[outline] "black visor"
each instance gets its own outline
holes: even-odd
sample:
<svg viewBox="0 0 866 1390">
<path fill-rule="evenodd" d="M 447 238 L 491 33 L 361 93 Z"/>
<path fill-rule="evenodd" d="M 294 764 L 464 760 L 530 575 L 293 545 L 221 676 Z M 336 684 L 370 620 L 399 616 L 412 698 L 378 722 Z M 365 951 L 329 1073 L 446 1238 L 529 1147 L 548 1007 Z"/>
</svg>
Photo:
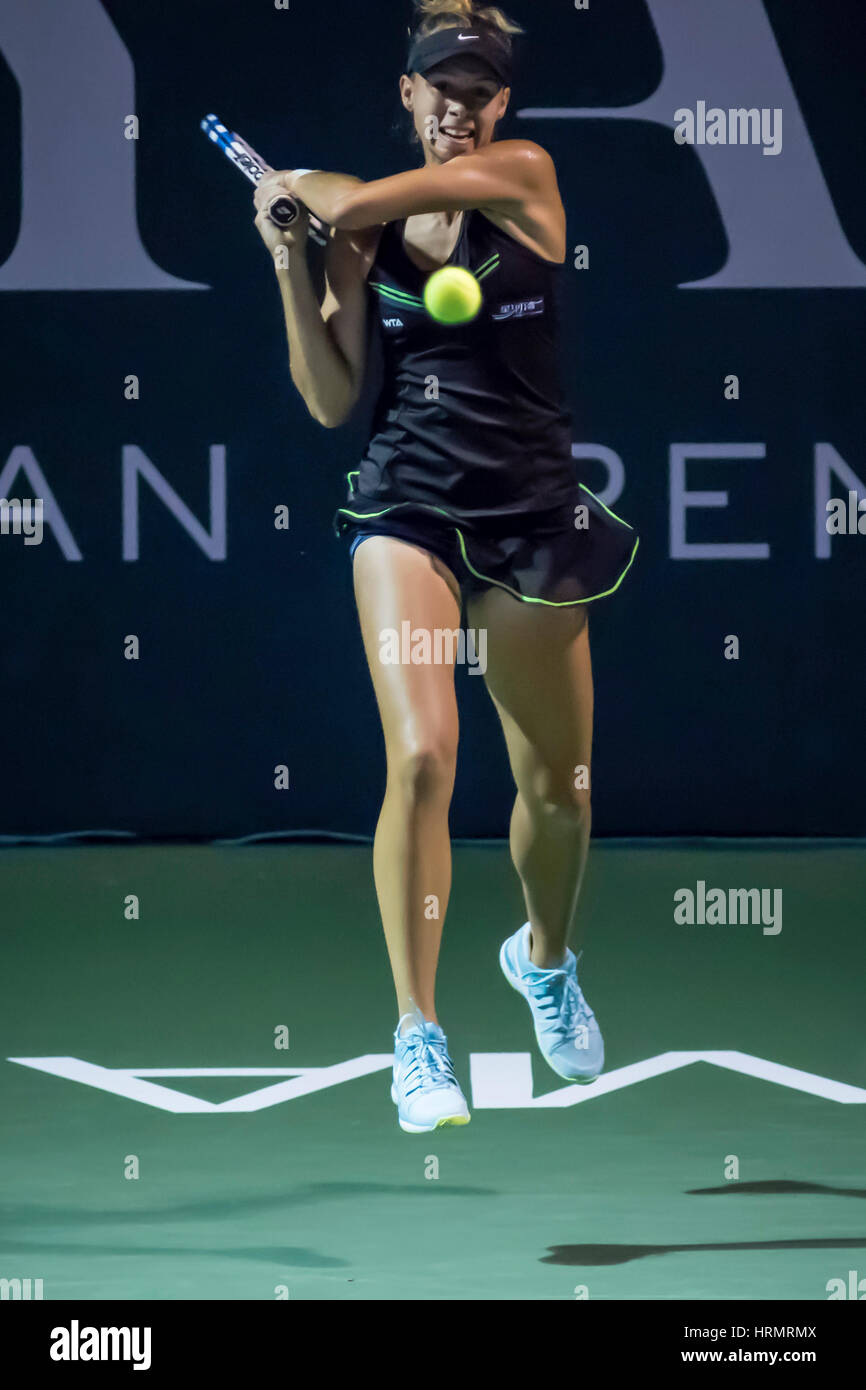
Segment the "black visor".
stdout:
<svg viewBox="0 0 866 1390">
<path fill-rule="evenodd" d="M 512 77 L 512 61 L 507 40 L 496 36 L 495 31 L 485 27 L 473 28 L 449 27 L 424 37 L 414 37 L 411 42 L 406 68 L 407 72 L 417 72 L 424 75 L 444 61 L 457 56 L 472 55 L 490 67 L 493 73 L 502 86 L 510 86 Z"/>
</svg>

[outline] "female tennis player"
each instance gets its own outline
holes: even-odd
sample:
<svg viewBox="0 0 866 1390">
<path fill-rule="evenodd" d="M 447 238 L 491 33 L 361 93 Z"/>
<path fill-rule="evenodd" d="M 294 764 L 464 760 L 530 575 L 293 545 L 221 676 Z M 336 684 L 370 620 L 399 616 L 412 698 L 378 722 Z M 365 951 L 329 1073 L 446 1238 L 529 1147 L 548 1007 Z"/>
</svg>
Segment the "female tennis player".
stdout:
<svg viewBox="0 0 866 1390">
<path fill-rule="evenodd" d="M 329 429 L 344 423 L 360 395 L 370 314 L 384 348 L 385 379 L 367 449 L 333 525 L 349 542 L 359 620 L 386 743 L 387 785 L 374 842 L 374 878 L 398 1001 L 392 1095 L 402 1130 L 417 1133 L 470 1121 L 437 1016 L 433 989 L 452 879 L 448 817 L 456 767 L 458 725 L 453 662 L 386 664 L 379 656 L 384 630 L 455 634 L 464 608 L 470 627 L 487 635 L 485 682 L 501 722 L 517 792 L 510 825 L 510 853 L 521 881 L 528 920 L 501 944 L 500 969 L 529 1004 L 540 1051 L 555 1073 L 571 1082 L 591 1082 L 603 1068 L 603 1038 L 577 980 L 577 959 L 569 947 L 588 847 L 593 694 L 586 606 L 617 590 L 638 549 L 635 533 L 579 482 L 571 452 L 571 422 L 559 386 L 557 301 L 566 250 L 565 217 L 552 158 L 532 140 L 494 138 L 510 97 L 513 34 L 524 32 L 500 11 L 465 0 L 420 0 L 400 94 L 424 156 L 422 167 L 374 181 L 319 171 L 276 171 L 258 185 L 256 225 L 269 249 L 292 248 L 277 274 L 285 312 L 292 378 L 313 417 Z M 482 308 L 473 320 L 448 327 L 429 316 L 421 299 L 429 274 L 445 264 L 473 271 L 483 288 Z M 268 203 L 287 190 L 330 227 L 324 300 L 317 301 L 302 249 L 309 221 L 303 209 L 294 227 L 282 232 L 266 217 Z"/>
</svg>

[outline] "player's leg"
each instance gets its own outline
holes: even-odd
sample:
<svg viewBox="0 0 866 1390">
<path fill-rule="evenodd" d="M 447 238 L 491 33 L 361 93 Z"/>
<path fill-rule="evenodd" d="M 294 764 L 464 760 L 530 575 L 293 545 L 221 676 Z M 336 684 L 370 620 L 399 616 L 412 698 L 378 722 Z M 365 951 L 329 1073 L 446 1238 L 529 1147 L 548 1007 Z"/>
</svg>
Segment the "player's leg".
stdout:
<svg viewBox="0 0 866 1390">
<path fill-rule="evenodd" d="M 543 970 L 561 965 L 568 940 L 580 938 L 579 926 L 574 919 L 587 854 L 591 821 L 589 780 L 591 764 L 593 716 L 593 685 L 586 609 L 580 606 L 559 608 L 523 603 L 500 589 L 490 588 L 469 599 L 469 624 L 487 629 L 487 686 L 501 721 L 517 791 L 510 827 L 511 856 L 521 879 L 531 931 L 531 962 Z"/>
<path fill-rule="evenodd" d="M 426 1019 L 436 1023 L 434 988 L 441 936 L 451 885 L 451 857 L 448 816 L 456 769 L 458 723 L 453 664 L 389 664 L 383 660 L 383 633 L 388 629 L 400 636 L 405 621 L 411 630 L 458 629 L 460 624 L 460 592 L 456 579 L 444 562 L 415 545 L 391 536 L 372 535 L 357 546 L 354 557 L 354 584 L 363 640 L 383 728 L 387 762 L 386 790 L 374 841 L 374 878 L 401 1017 L 416 1004 Z"/>
</svg>

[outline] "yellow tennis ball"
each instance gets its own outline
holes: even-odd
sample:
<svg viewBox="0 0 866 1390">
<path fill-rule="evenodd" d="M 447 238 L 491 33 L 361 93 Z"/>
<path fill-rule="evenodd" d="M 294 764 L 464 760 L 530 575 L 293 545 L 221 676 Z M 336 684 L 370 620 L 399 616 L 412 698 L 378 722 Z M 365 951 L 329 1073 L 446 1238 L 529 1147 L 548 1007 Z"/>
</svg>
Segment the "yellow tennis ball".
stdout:
<svg viewBox="0 0 866 1390">
<path fill-rule="evenodd" d="M 457 324 L 469 322 L 478 314 L 482 301 L 482 291 L 478 280 L 469 270 L 455 266 L 445 266 L 434 272 L 426 282 L 423 296 L 425 307 L 433 319 L 444 324 Z"/>
</svg>

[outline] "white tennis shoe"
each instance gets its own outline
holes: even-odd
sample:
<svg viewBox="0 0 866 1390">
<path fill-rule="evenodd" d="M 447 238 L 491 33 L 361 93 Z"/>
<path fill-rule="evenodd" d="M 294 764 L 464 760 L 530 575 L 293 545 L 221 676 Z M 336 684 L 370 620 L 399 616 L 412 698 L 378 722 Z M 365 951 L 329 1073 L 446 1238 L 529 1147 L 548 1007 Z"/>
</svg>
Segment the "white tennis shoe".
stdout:
<svg viewBox="0 0 866 1390">
<path fill-rule="evenodd" d="M 543 1056 L 553 1071 L 566 1080 L 585 1085 L 594 1081 L 604 1067 L 604 1047 L 601 1033 L 593 1012 L 586 1002 L 577 980 L 577 957 L 567 948 L 565 964 L 558 969 L 542 970 L 533 965 L 529 957 L 530 925 L 529 921 L 502 944 L 499 958 L 502 971 L 509 984 L 527 1000 L 533 1017 L 537 1042 Z"/>
<path fill-rule="evenodd" d="M 413 1012 L 403 1015 L 394 1034 L 395 1049 L 391 1099 L 397 1106 L 400 1127 L 407 1133 L 421 1133 L 452 1125 L 466 1125 L 471 1119 L 466 1101 L 458 1082 L 448 1053 L 446 1036 L 438 1025 L 426 1020 L 416 1007 Z M 412 1020 L 404 1033 L 399 1032 L 406 1019 Z"/>
</svg>

